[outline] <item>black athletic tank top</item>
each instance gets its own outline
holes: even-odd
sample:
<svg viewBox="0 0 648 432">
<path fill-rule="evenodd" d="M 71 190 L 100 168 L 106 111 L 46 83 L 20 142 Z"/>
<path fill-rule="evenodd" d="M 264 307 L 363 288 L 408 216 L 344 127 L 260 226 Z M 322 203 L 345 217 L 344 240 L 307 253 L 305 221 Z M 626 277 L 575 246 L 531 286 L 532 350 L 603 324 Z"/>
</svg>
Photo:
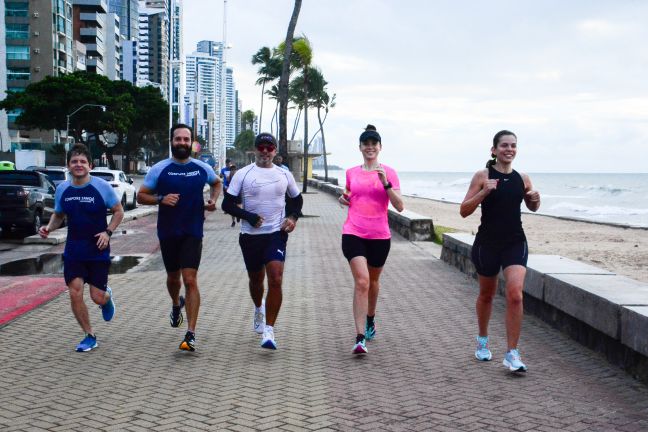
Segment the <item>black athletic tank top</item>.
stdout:
<svg viewBox="0 0 648 432">
<path fill-rule="evenodd" d="M 519 173 L 514 170 L 508 174 L 502 173 L 489 166 L 488 179 L 499 179 L 497 187 L 481 203 L 482 216 L 477 236 L 481 242 L 492 245 L 504 245 L 526 240 L 521 221 L 521 203 L 524 197 L 524 182 Z"/>
</svg>

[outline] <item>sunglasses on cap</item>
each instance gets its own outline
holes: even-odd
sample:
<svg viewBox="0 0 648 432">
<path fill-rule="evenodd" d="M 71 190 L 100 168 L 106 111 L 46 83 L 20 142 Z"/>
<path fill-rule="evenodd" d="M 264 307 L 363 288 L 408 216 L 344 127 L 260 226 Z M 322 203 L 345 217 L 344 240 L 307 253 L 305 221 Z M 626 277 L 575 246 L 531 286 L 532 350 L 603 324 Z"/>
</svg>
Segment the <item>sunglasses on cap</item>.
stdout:
<svg viewBox="0 0 648 432">
<path fill-rule="evenodd" d="M 255 148 L 261 152 L 265 152 L 263 151 L 270 152 L 276 150 L 276 146 L 273 145 L 268 143 L 261 143 Z"/>
</svg>

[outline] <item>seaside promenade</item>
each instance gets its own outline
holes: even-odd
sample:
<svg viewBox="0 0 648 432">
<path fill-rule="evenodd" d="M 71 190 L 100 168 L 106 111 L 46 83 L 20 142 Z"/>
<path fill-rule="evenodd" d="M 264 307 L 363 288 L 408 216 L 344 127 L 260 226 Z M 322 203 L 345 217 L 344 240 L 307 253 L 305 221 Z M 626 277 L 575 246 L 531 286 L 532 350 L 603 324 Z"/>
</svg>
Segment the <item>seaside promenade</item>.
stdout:
<svg viewBox="0 0 648 432">
<path fill-rule="evenodd" d="M 542 431 L 648 431 L 648 388 L 605 360 L 534 317 L 525 316 L 520 347 L 530 372 L 523 375 L 511 374 L 500 364 L 505 350 L 503 298 L 496 298 L 491 325 L 492 362 L 480 363 L 474 359 L 476 282 L 438 259 L 438 250 L 428 243 L 410 242 L 395 234 L 383 277 L 377 317 L 377 339 L 368 344 L 369 355 L 357 358 L 350 353 L 355 338 L 351 313 L 352 279 L 340 249 L 340 230 L 346 213 L 329 194 L 314 191 L 305 196 L 304 214 L 288 243 L 283 306 L 276 325 L 277 351 L 261 350 L 258 336 L 252 332 L 252 308 L 236 230 L 229 227 L 230 217 L 219 211 L 207 216 L 200 280 L 202 300 L 195 354 L 177 350 L 186 328 L 172 329 L 168 322 L 169 305 L 161 256 L 156 251 L 130 273 L 110 276 L 118 310 L 112 323 L 104 323 L 97 308 L 90 306 L 91 319 L 99 338 L 99 348 L 87 354 L 72 351 L 82 336 L 71 314 L 65 293 L 0 328 L 0 431 L 61 430 L 149 431 L 154 430 L 301 430 Z M 149 245 L 156 239 L 141 226 L 126 237 L 132 249 Z"/>
</svg>

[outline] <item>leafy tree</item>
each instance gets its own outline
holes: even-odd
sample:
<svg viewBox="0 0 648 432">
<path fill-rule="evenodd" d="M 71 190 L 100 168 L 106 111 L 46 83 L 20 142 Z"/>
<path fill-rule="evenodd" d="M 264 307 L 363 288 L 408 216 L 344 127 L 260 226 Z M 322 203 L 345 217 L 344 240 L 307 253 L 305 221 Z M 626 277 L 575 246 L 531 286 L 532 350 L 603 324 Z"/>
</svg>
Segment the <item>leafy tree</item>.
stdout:
<svg viewBox="0 0 648 432">
<path fill-rule="evenodd" d="M 252 65 L 261 64 L 257 72 L 260 76 L 255 83 L 262 86 L 261 93 L 261 104 L 259 118 L 259 128 L 262 129 L 262 119 L 265 88 L 266 84 L 275 81 L 281 74 L 282 63 L 281 58 L 274 53 L 267 47 L 262 47 L 252 58 Z"/>
<path fill-rule="evenodd" d="M 245 130 L 252 130 L 253 132 L 253 128 L 255 117 L 255 113 L 251 110 L 247 110 L 242 113 L 241 117 L 242 129 Z"/>
<path fill-rule="evenodd" d="M 319 132 L 322 139 L 322 150 L 324 158 L 325 176 L 325 181 L 328 181 L 328 169 L 327 156 L 324 131 L 324 123 L 328 117 L 329 109 L 335 107 L 336 103 L 335 100 L 336 96 L 334 93 L 331 98 L 326 90 L 327 82 L 319 69 L 314 68 L 310 74 L 310 85 L 309 89 L 312 96 L 310 97 L 312 106 L 317 108 L 317 114 L 319 125 L 319 129 L 313 136 L 312 141 Z M 324 118 L 322 120 L 321 112 L 323 109 L 325 113 Z"/>
</svg>

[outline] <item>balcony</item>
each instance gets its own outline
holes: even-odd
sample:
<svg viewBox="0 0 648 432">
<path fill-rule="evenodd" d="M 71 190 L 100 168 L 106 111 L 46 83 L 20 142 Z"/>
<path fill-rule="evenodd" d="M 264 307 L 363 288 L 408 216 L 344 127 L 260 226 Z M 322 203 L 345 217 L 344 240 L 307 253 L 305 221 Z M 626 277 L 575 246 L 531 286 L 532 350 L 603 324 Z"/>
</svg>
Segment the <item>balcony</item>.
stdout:
<svg viewBox="0 0 648 432">
<path fill-rule="evenodd" d="M 107 2 L 104 0 L 72 0 L 73 6 L 81 6 L 83 11 L 89 11 L 91 10 L 102 13 L 107 13 L 108 9 Z"/>
<path fill-rule="evenodd" d="M 92 12 L 94 13 L 80 13 L 80 20 L 82 21 L 89 22 L 93 22 L 97 24 L 97 27 L 105 28 L 106 22 L 106 15 L 103 13 Z"/>
</svg>

